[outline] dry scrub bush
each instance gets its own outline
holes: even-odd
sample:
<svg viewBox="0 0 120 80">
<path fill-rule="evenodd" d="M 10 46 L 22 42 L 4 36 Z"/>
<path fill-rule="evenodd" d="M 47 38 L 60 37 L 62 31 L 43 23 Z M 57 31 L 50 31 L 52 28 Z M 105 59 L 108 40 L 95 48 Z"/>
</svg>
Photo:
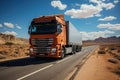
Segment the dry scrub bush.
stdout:
<svg viewBox="0 0 120 80">
<path fill-rule="evenodd" d="M 111 47 L 110 46 L 109 50 L 115 50 L 117 48 Z"/>
<path fill-rule="evenodd" d="M 104 54 L 107 53 L 103 50 L 100 50 L 99 49 L 98 54 Z"/>
<path fill-rule="evenodd" d="M 117 50 L 118 53 L 120 53 L 120 50 Z"/>
<path fill-rule="evenodd" d="M 120 76 L 120 67 L 117 67 L 113 72 L 118 75 Z"/>
<path fill-rule="evenodd" d="M 113 55 L 114 53 L 110 50 L 109 49 L 108 53 Z"/>
<path fill-rule="evenodd" d="M 0 51 L 0 54 L 5 55 L 7 55 L 9 53 L 5 51 Z"/>
<path fill-rule="evenodd" d="M 105 47 L 99 47 L 98 54 L 105 54 L 106 52 L 105 51 Z"/>
<path fill-rule="evenodd" d="M 14 45 L 14 43 L 12 42 L 6 42 L 5 45 Z"/>
<path fill-rule="evenodd" d="M 107 48 L 106 46 L 105 51 L 108 52 L 109 50 L 108 46 Z"/>
<path fill-rule="evenodd" d="M 24 54 L 27 56 L 29 56 L 29 53 L 27 52 Z"/>
<path fill-rule="evenodd" d="M 5 59 L 7 57 L 1 56 L 0 55 L 0 59 Z"/>
<path fill-rule="evenodd" d="M 115 53 L 114 57 L 119 60 L 120 60 L 120 55 L 116 55 Z"/>
<path fill-rule="evenodd" d="M 119 62 L 117 60 L 113 58 L 109 58 L 108 61 L 109 62 L 116 64 Z"/>
</svg>

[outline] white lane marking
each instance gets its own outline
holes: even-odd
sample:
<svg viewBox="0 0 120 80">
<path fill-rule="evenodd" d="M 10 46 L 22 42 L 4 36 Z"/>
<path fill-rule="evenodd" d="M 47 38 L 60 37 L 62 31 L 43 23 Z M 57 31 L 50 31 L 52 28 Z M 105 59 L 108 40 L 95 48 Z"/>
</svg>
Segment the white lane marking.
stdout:
<svg viewBox="0 0 120 80">
<path fill-rule="evenodd" d="M 48 68 L 54 65 L 52 64 L 50 65 L 49 65 L 40 69 L 33 72 L 24 76 L 17 79 L 15 80 L 21 80 L 27 77 L 39 72 Z"/>
<path fill-rule="evenodd" d="M 56 62 L 56 63 L 60 63 L 72 57 L 71 55 L 70 57 L 68 57 Z"/>
</svg>

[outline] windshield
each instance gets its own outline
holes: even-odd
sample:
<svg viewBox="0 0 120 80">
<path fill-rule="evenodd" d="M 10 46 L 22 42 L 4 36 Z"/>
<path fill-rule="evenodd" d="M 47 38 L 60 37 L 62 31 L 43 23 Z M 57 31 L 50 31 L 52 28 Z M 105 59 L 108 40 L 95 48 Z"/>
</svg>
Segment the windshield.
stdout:
<svg viewBox="0 0 120 80">
<path fill-rule="evenodd" d="M 36 23 L 38 24 L 34 24 L 30 26 L 30 34 L 52 34 L 56 32 L 57 31 L 57 27 L 56 27 L 55 23 L 38 23 L 40 24 Z"/>
</svg>

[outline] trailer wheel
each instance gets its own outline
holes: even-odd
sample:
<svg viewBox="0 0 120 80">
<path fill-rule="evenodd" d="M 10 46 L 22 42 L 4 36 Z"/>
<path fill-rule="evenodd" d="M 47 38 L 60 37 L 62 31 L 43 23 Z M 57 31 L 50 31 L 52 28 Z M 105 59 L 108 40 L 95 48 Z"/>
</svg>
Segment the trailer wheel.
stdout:
<svg viewBox="0 0 120 80">
<path fill-rule="evenodd" d="M 74 44 L 72 48 L 72 53 L 75 54 L 76 52 L 76 46 Z"/>
<path fill-rule="evenodd" d="M 72 51 L 71 53 L 72 55 L 76 53 Z"/>
<path fill-rule="evenodd" d="M 62 47 L 62 51 L 61 58 L 62 60 L 65 56 L 65 54 L 66 52 L 64 47 Z"/>
<path fill-rule="evenodd" d="M 82 46 L 80 46 L 80 52 L 82 50 Z"/>
</svg>

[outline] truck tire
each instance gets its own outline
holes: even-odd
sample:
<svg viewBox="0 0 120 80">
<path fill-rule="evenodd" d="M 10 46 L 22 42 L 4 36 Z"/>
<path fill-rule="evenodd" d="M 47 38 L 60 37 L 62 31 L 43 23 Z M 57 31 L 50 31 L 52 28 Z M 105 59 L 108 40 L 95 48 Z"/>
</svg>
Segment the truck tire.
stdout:
<svg viewBox="0 0 120 80">
<path fill-rule="evenodd" d="M 80 46 L 80 52 L 82 50 L 82 46 Z"/>
<path fill-rule="evenodd" d="M 73 45 L 72 50 L 73 54 L 77 53 L 76 52 L 76 45 Z"/>
<path fill-rule="evenodd" d="M 75 52 L 72 46 L 72 52 L 71 53 L 72 55 L 76 53 Z"/>
<path fill-rule="evenodd" d="M 62 51 L 61 58 L 62 59 L 65 57 L 66 51 L 64 47 L 62 47 Z"/>
</svg>

